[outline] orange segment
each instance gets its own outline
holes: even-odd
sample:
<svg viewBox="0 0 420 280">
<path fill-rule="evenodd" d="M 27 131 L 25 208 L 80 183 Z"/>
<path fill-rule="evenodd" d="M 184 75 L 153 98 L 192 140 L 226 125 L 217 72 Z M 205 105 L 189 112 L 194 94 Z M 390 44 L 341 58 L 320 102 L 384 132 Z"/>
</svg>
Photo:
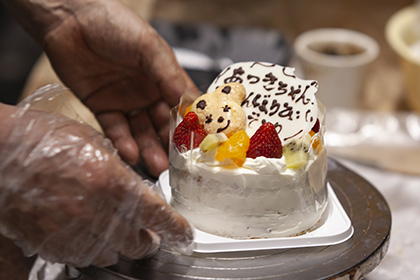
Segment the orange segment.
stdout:
<svg viewBox="0 0 420 280">
<path fill-rule="evenodd" d="M 321 151 L 322 147 L 321 139 L 320 138 L 319 134 L 315 133 L 314 131 L 310 131 L 309 133 L 311 137 L 311 140 L 312 148 L 317 152 Z"/>
<path fill-rule="evenodd" d="M 186 108 L 185 114 L 184 112 L 184 116 L 187 114 L 189 114 L 187 113 L 191 111 L 192 104 L 190 105 Z"/>
<path fill-rule="evenodd" d="M 249 147 L 249 143 L 250 139 L 245 131 L 241 130 L 232 135 L 231 137 L 218 148 L 215 158 L 220 162 L 227 158 L 231 159 L 238 167 L 241 167 L 244 163 L 246 159 L 246 154 Z"/>
</svg>

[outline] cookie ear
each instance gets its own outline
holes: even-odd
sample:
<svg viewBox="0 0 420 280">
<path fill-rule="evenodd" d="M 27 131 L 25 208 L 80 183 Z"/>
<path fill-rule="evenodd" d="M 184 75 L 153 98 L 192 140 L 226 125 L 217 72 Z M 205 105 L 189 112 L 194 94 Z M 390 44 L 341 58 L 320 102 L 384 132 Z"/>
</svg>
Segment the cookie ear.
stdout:
<svg viewBox="0 0 420 280">
<path fill-rule="evenodd" d="M 208 94 L 204 94 L 202 95 L 194 101 L 192 105 L 191 110 L 192 111 L 196 113 L 199 111 L 203 111 L 204 110 L 208 107 L 209 103 L 209 99 L 211 99 Z"/>
<path fill-rule="evenodd" d="M 195 106 L 197 110 L 199 109 L 203 110 L 207 107 L 207 103 L 205 99 L 202 99 L 195 104 L 197 106 Z"/>
<path fill-rule="evenodd" d="M 200 125 L 206 125 L 204 124 L 209 123 L 209 117 L 211 117 L 212 110 L 212 104 L 216 98 L 211 95 L 207 93 L 202 95 L 194 101 L 191 107 L 191 111 L 197 114 L 199 121 Z"/>
<path fill-rule="evenodd" d="M 244 101 L 246 97 L 246 93 L 245 88 L 242 84 L 238 83 L 234 82 L 236 83 L 229 83 L 222 86 L 218 88 L 215 92 L 218 94 L 226 95 L 235 102 L 239 104 L 240 104 Z"/>
</svg>

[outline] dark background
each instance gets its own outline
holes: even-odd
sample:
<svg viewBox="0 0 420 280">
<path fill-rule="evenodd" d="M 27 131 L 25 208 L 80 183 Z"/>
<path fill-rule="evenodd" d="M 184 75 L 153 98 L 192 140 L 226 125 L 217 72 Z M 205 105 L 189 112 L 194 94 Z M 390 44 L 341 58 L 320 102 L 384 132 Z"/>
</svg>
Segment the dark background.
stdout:
<svg viewBox="0 0 420 280">
<path fill-rule="evenodd" d="M 24 31 L 14 20 L 8 13 L 1 1 L 0 2 L 0 102 L 11 104 L 15 104 L 18 99 L 27 77 L 33 65 L 41 53 L 41 47 L 30 37 Z"/>
<path fill-rule="evenodd" d="M 30 37 L 25 32 L 14 20 L 8 13 L 0 0 L 0 102 L 11 104 L 16 104 L 26 79 L 32 67 L 41 53 L 41 47 Z M 20 249 L 9 240 L 0 235 L 0 280 L 26 279 L 34 258 L 24 258 Z"/>
</svg>

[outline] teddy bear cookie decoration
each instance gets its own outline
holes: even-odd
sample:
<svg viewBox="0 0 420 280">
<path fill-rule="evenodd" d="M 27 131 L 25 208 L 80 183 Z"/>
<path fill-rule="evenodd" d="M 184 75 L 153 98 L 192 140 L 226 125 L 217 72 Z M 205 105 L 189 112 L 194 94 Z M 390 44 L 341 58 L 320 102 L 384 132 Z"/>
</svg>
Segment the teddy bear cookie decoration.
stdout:
<svg viewBox="0 0 420 280">
<path fill-rule="evenodd" d="M 232 136 L 236 131 L 245 130 L 246 122 L 246 115 L 241 105 L 246 97 L 246 91 L 244 85 L 234 82 L 223 85 L 217 88 L 215 91 L 204 94 L 194 101 L 191 107 L 191 111 L 197 114 L 199 122 L 208 134 L 219 133 L 223 133 L 228 137 Z"/>
</svg>

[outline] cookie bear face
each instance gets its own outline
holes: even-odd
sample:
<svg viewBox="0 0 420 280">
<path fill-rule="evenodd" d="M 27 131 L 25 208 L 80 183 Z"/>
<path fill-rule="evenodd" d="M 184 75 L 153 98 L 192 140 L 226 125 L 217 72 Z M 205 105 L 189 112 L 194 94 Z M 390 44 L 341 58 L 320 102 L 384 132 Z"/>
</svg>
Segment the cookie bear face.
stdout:
<svg viewBox="0 0 420 280">
<path fill-rule="evenodd" d="M 205 131 L 210 134 L 213 133 L 225 133 L 227 137 L 229 137 L 239 130 L 245 130 L 246 118 L 245 113 L 240 104 L 245 100 L 246 94 L 244 86 L 239 83 L 229 83 L 218 88 L 213 92 L 204 94 L 194 101 L 191 108 L 191 111 L 195 112 L 198 116 L 200 124 L 203 125 Z"/>
</svg>

